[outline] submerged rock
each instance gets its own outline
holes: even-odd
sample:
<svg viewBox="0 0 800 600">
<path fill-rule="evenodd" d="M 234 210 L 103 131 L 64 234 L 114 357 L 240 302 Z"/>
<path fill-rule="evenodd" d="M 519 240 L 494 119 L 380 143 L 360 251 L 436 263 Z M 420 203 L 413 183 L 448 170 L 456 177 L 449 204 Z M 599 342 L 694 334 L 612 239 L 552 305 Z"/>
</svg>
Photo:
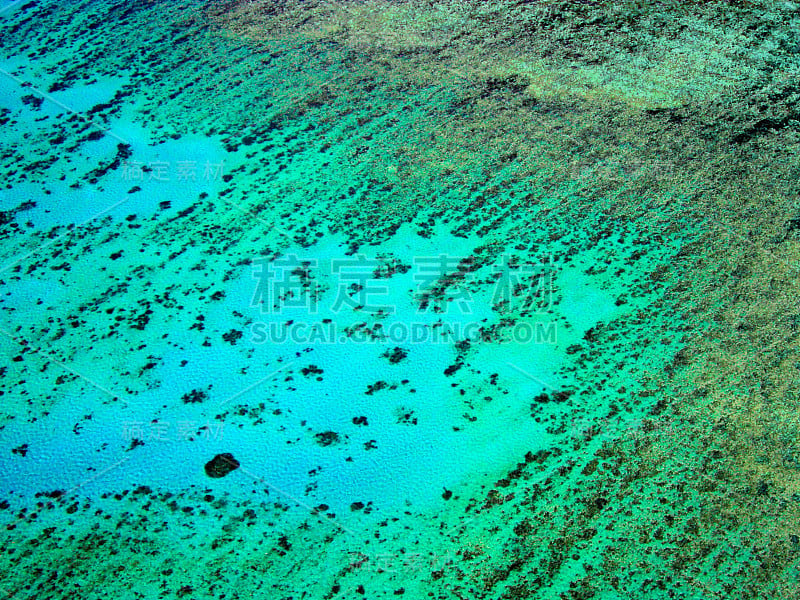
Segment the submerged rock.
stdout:
<svg viewBox="0 0 800 600">
<path fill-rule="evenodd" d="M 220 478 L 239 468 L 240 464 L 229 452 L 217 455 L 205 465 L 205 471 L 208 476 L 214 478 Z"/>
</svg>

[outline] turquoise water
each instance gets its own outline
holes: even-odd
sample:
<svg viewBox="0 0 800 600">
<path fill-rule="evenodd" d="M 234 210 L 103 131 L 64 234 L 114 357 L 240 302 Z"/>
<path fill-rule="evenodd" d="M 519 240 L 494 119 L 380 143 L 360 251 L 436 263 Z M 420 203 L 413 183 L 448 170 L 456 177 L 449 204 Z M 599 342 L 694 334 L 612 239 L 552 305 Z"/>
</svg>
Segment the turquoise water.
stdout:
<svg viewBox="0 0 800 600">
<path fill-rule="evenodd" d="M 658 124 L 664 112 L 684 110 L 687 81 L 663 55 L 597 64 L 586 45 L 579 73 L 544 62 L 557 50 L 587 43 L 581 31 L 517 30 L 515 23 L 606 7 L 441 4 L 328 2 L 72 2 L 43 2 L 0 5 L 4 41 L 0 73 L 3 184 L 0 188 L 0 393 L 0 510 L 4 523 L 0 589 L 7 597 L 240 598 L 730 598 L 726 576 L 755 591 L 746 597 L 792 597 L 746 570 L 759 552 L 746 548 L 728 560 L 725 548 L 744 547 L 750 525 L 718 523 L 704 508 L 731 495 L 707 486 L 713 469 L 687 469 L 698 444 L 723 452 L 689 427 L 706 421 L 720 431 L 704 386 L 691 389 L 696 405 L 678 403 L 680 381 L 705 372 L 685 356 L 716 322 L 700 308 L 743 295 L 706 292 L 717 274 L 700 241 L 711 228 L 687 156 L 711 142 Z M 714 98 L 729 91 L 699 73 L 692 83 Z M 683 40 L 657 47 L 671 57 Z M 716 241 L 707 252 L 734 252 Z"/>
<path fill-rule="evenodd" d="M 350 255 L 344 236 L 332 234 L 318 238 L 313 245 L 283 244 L 280 251 L 291 266 L 268 268 L 260 264 L 231 268 L 226 258 L 197 258 L 172 272 L 196 271 L 206 293 L 195 299 L 163 291 L 136 348 L 130 340 L 99 339 L 90 358 L 75 356 L 72 368 L 88 380 L 108 382 L 107 369 L 116 375 L 108 390 L 85 388 L 80 395 L 59 401 L 47 417 L 9 434 L 9 449 L 25 442 L 42 450 L 28 456 L 14 492 L 31 494 L 68 473 L 76 482 L 95 461 L 132 461 L 112 476 L 129 487 L 143 479 L 186 486 L 203 482 L 202 466 L 210 455 L 232 448 L 248 469 L 293 497 L 305 497 L 304 488 L 314 481 L 314 503 L 323 502 L 340 510 L 361 499 L 388 510 L 410 502 L 430 507 L 446 488 L 463 488 L 476 473 L 501 471 L 508 459 L 543 444 L 544 428 L 530 419 L 527 398 L 571 383 L 561 375 L 568 346 L 589 328 L 622 312 L 602 280 L 551 263 L 507 268 L 502 280 L 505 253 L 469 274 L 471 282 L 455 290 L 455 306 L 420 308 L 420 295 L 488 241 L 477 236 L 454 236 L 447 227 L 437 226 L 424 238 L 405 223 L 384 243 Z M 123 281 L 142 262 L 168 291 L 170 276 L 157 273 L 171 247 L 155 244 L 138 248 L 109 241 L 108 251 L 69 266 L 82 283 L 73 287 L 57 277 L 37 277 L 13 282 L 3 302 L 9 311 L 42 314 L 71 305 L 76 313 L 84 299 L 103 290 L 107 280 L 92 287 L 93 273 L 112 271 L 107 279 Z M 96 194 L 125 201 L 107 213 L 111 230 L 134 220 L 169 219 L 192 205 L 186 198 L 221 187 L 215 180 L 185 181 L 166 173 L 159 182 L 124 172 Z M 448 366 L 465 362 L 456 345 L 466 340 L 481 343 L 480 332 L 500 324 L 502 316 L 491 304 L 508 296 L 517 280 L 529 288 L 543 287 L 542 305 L 508 328 L 505 338 L 470 351 L 465 376 L 445 376 Z M 183 140 L 152 149 L 132 129 L 114 125 L 136 151 L 142 147 L 142 164 L 163 163 L 168 171 L 185 155 L 222 163 L 223 150 L 211 140 Z M 93 208 L 67 201 L 68 212 L 42 194 L 31 197 L 42 216 L 57 213 L 60 227 L 84 224 Z M 308 260 L 318 298 L 300 298 L 301 283 L 290 271 Z M 302 300 L 279 309 L 257 304 L 288 290 Z M 385 341 L 360 332 L 348 337 L 346 330 L 360 324 L 384 327 Z M 313 435 L 326 431 L 339 431 L 343 442 L 320 448 Z M 401 264 L 406 272 L 375 280 L 376 267 Z M 196 389 L 208 395 L 196 406 L 180 402 L 181 396 Z M 341 299 L 349 283 L 363 277 L 369 288 Z M 384 305 L 386 314 L 352 307 L 371 298 Z M 100 313 L 97 328 L 125 303 L 116 301 Z M 395 365 L 382 355 L 399 346 L 407 355 Z M 226 344 L 221 337 L 228 329 L 242 332 L 241 339 Z M 51 461 L 65 447 L 70 448 L 68 465 Z M 143 189 L 127 201 L 124 188 L 134 183 Z M 123 382 L 136 373 L 138 391 L 132 393 Z M 135 438 L 146 442 L 131 454 L 127 442 Z M 301 374 L 311 364 L 322 370 L 323 376 Z M 366 416 L 369 427 L 353 426 L 352 418 Z M 311 168 L 298 159 L 294 167 L 299 174 Z M 390 388 L 366 394 L 378 381 Z M 162 211 L 152 205 L 167 200 L 171 208 Z M 145 336 L 150 326 L 167 335 Z M 73 447 L 76 425 L 81 444 Z M 560 250 L 554 243 L 546 249 L 551 254 Z M 8 471 L 22 466 L 9 460 Z M 124 297 L 137 297 L 129 287 Z M 179 459 L 162 462 L 164 454 Z M 153 278 L 139 284 L 151 288 Z M 222 300 L 208 300 L 221 291 Z"/>
</svg>

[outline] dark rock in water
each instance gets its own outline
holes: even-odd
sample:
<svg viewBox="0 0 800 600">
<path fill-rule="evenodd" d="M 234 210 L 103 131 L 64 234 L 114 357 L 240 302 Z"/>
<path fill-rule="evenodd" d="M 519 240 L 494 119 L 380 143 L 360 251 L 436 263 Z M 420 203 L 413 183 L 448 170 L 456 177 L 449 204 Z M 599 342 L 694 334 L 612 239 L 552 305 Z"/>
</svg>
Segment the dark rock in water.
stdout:
<svg viewBox="0 0 800 600">
<path fill-rule="evenodd" d="M 220 478 L 239 468 L 240 464 L 229 452 L 217 455 L 205 465 L 205 471 L 208 476 L 214 478 Z"/>
</svg>

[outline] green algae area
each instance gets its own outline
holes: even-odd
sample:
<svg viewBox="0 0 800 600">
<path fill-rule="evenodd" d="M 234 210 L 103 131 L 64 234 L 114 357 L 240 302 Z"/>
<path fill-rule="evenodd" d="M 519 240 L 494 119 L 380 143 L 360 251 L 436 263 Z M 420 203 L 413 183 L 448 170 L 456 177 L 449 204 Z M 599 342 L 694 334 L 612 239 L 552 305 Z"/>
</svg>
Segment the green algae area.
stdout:
<svg viewBox="0 0 800 600">
<path fill-rule="evenodd" d="M 554 435 L 552 446 L 514 458 L 494 482 L 460 490 L 434 513 L 405 511 L 362 529 L 352 515 L 292 515 L 286 499 L 267 498 L 254 480 L 254 501 L 229 503 L 214 490 L 192 490 L 176 500 L 167 489 L 139 489 L 92 504 L 77 492 L 46 499 L 24 512 L 3 509 L 10 526 L 3 539 L 4 587 L 22 597 L 65 596 L 268 598 L 393 596 L 451 598 L 795 598 L 800 498 L 797 399 L 798 107 L 798 6 L 793 3 L 628 4 L 558 3 L 301 3 L 230 3 L 187 8 L 148 2 L 100 13 L 100 4 L 41 9 L 36 22 L 61 23 L 49 36 L 92 41 L 68 67 L 53 64 L 47 76 L 70 87 L 98 72 L 116 76 L 124 63 L 139 117 L 153 123 L 164 140 L 197 132 L 220 137 L 236 165 L 232 182 L 177 221 L 147 217 L 148 273 L 161 273 L 157 291 L 175 283 L 174 295 L 201 296 L 212 282 L 192 265 L 221 256 L 229 267 L 258 254 L 269 255 L 289 242 L 313 245 L 317 233 L 346 235 L 352 249 L 390 239 L 402 224 L 411 224 L 423 238 L 441 223 L 457 234 L 481 236 L 492 253 L 527 252 L 555 242 L 607 295 L 634 309 L 610 316 L 573 347 L 567 376 L 575 393 L 564 402 L 532 403 L 532 412 Z M 46 340 L 57 356 L 71 359 L 86 333 L 67 326 L 41 322 L 19 333 Z M 60 261 L 74 261 L 106 236 L 83 226 L 81 241 L 57 248 Z M 10 394 L 36 368 L 12 361 L 1 385 Z M 54 400 L 38 389 L 35 399 L 16 408 L 31 417 L 48 410 Z M 4 281 L 45 268 L 37 262 L 3 274 Z M 112 105 L 94 113 L 112 122 L 120 106 Z M 27 178 L 47 177 L 47 167 L 34 163 Z M 171 47 L 173 53 L 141 54 L 135 48 Z M 32 23 L 23 23 L 8 37 L 22 40 Z M 59 519 L 50 529 L 33 512 Z M 181 250 L 169 262 L 162 246 Z M 136 294 L 157 293 L 131 282 Z M 294 166 L 307 166 L 298 181 Z"/>
</svg>

